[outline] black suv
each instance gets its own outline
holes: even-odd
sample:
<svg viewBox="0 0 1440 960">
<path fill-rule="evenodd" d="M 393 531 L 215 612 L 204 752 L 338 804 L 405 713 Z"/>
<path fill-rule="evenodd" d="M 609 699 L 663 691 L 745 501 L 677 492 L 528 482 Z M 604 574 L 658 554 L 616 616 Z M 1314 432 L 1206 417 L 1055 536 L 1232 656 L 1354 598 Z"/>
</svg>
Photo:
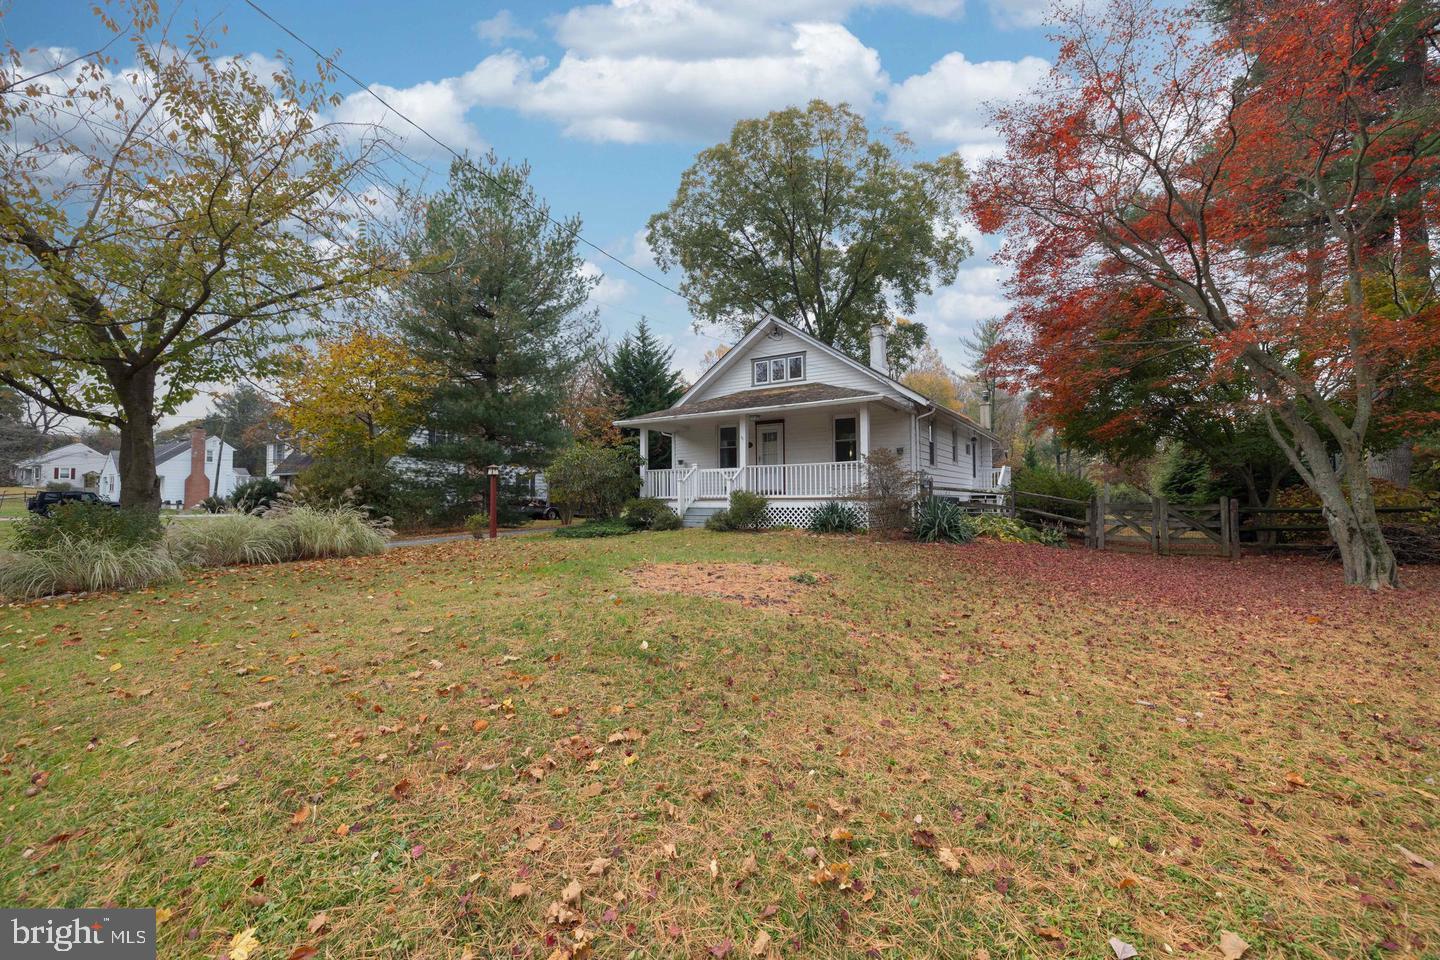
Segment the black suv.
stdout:
<svg viewBox="0 0 1440 960">
<path fill-rule="evenodd" d="M 27 499 L 27 506 L 29 511 L 48 517 L 52 509 L 57 506 L 68 503 L 96 503 L 118 508 L 118 504 L 103 498 L 93 491 L 62 490 L 64 491 L 41 491 Z"/>
</svg>

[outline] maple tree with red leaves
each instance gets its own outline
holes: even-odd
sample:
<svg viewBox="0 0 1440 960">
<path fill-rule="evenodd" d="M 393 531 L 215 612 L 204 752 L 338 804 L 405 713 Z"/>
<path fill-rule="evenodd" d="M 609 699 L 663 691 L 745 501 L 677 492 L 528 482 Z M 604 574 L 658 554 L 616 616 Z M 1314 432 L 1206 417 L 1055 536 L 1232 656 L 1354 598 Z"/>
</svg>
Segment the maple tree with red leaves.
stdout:
<svg viewBox="0 0 1440 960">
<path fill-rule="evenodd" d="M 1124 363 L 1094 362 L 1095 348 L 1147 358 L 1174 349 L 1204 360 L 1185 374 L 1195 386 L 1241 383 L 1212 416 L 1258 415 L 1301 478 L 1320 498 L 1350 584 L 1398 586 L 1398 568 L 1375 511 L 1365 462 L 1380 433 L 1433 428 L 1437 414 L 1415 398 L 1440 389 L 1440 308 L 1428 236 L 1440 206 L 1440 113 L 1437 108 L 1436 7 L 1416 0 L 1261 0 L 1224 4 L 1219 21 L 1137 0 L 1115 0 L 1097 17 L 1075 10 L 1060 14 L 1060 51 L 1048 80 L 1021 102 L 995 113 L 1006 151 L 983 166 L 971 187 L 971 206 L 983 229 L 1008 234 L 1001 256 L 1015 267 L 1005 340 L 994 356 L 997 365 L 1038 392 L 1042 416 L 1080 407 L 1103 379 L 1122 375 Z M 1143 397 L 1118 417 L 1145 418 Z"/>
</svg>

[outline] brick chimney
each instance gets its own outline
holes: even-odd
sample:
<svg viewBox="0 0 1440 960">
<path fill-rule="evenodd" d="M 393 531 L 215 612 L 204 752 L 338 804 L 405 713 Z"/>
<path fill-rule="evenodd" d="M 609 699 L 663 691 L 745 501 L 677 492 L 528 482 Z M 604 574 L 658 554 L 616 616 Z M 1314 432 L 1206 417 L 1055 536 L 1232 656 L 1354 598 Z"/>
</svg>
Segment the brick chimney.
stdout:
<svg viewBox="0 0 1440 960">
<path fill-rule="evenodd" d="M 210 484 L 205 472 L 206 433 L 202 428 L 194 428 L 190 435 L 190 472 L 186 479 L 184 487 L 184 506 L 187 510 L 197 505 L 211 494 Z"/>
</svg>

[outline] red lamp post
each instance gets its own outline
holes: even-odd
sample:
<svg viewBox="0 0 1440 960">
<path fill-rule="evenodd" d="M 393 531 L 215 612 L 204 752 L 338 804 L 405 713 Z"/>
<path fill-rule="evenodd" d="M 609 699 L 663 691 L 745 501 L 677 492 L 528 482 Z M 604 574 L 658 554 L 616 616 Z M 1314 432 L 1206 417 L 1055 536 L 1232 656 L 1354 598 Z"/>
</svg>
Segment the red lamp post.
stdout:
<svg viewBox="0 0 1440 960">
<path fill-rule="evenodd" d="M 492 540 L 498 538 L 498 480 L 501 468 L 497 465 L 492 464 L 487 467 L 487 473 L 489 477 L 489 495 L 488 499 L 489 513 L 489 536 Z"/>
</svg>

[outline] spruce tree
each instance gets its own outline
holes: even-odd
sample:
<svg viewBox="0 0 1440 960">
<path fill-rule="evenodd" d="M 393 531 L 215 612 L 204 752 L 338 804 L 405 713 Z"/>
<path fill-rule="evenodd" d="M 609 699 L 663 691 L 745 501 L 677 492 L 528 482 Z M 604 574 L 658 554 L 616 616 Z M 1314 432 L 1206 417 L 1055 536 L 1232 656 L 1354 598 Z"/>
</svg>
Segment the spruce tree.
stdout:
<svg viewBox="0 0 1440 960">
<path fill-rule="evenodd" d="M 622 400 L 623 417 L 632 417 L 671 407 L 685 391 L 680 371 L 673 369 L 673 350 L 667 349 L 651 334 L 647 321 L 642 316 L 633 334 L 627 334 L 602 365 L 602 371 L 612 392 Z M 670 438 L 662 433 L 654 437 L 649 449 L 649 466 L 655 470 L 670 467 Z"/>
</svg>

